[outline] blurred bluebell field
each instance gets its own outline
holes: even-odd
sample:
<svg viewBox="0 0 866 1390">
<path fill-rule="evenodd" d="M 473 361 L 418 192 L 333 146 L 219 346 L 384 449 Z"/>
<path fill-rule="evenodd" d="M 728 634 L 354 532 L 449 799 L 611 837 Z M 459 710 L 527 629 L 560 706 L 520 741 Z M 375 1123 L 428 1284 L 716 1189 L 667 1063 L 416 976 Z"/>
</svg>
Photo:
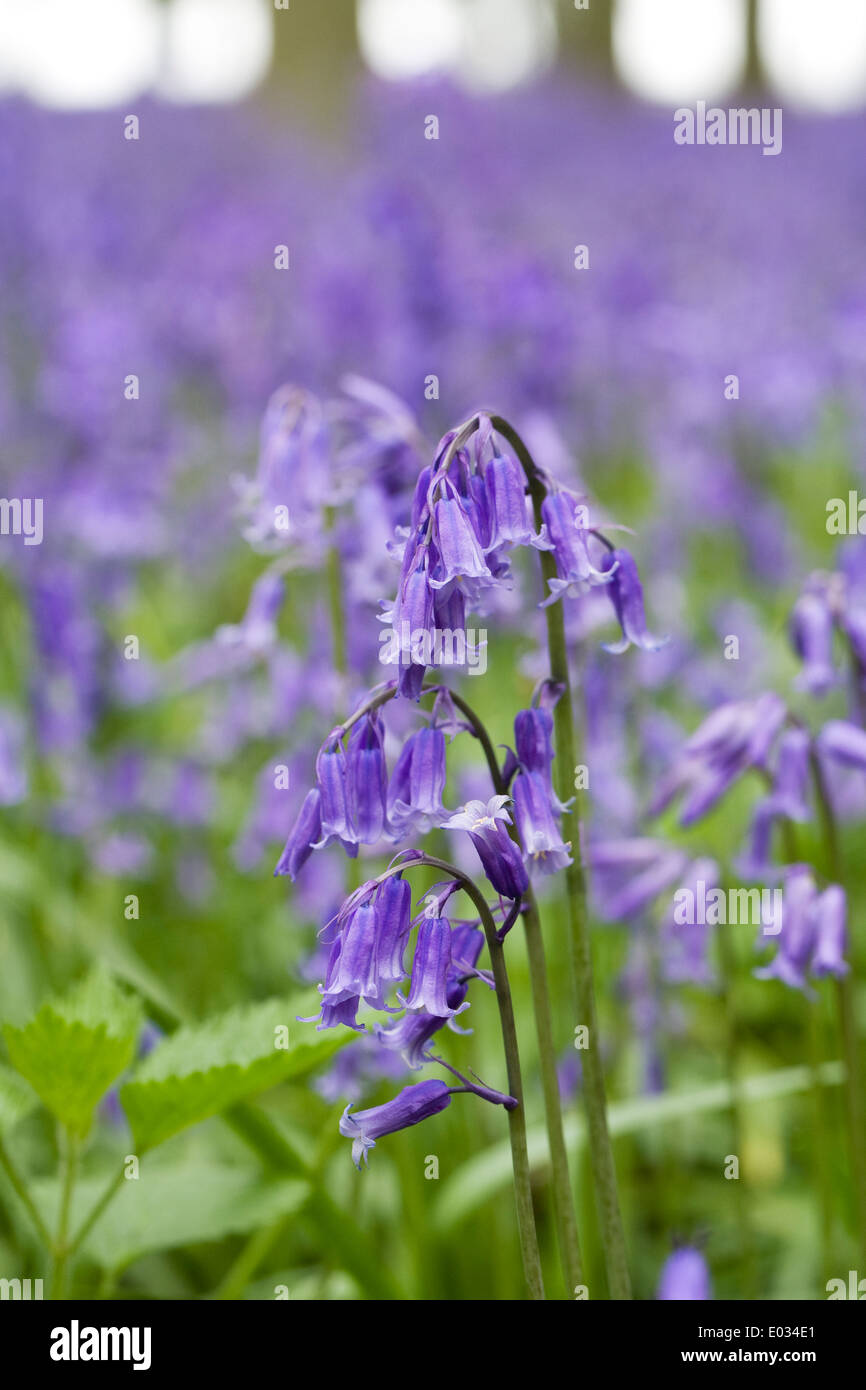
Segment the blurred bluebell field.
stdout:
<svg viewBox="0 0 866 1390">
<path fill-rule="evenodd" d="M 611 654 L 619 629 L 603 584 L 562 598 L 580 743 L 572 782 L 588 874 L 600 1040 L 633 1290 L 637 1298 L 819 1298 L 863 1256 L 863 1133 L 851 1074 L 863 1053 L 862 835 L 866 804 L 866 547 L 858 528 L 864 434 L 866 116 L 784 112 L 784 147 L 677 145 L 671 111 L 561 68 L 508 93 L 475 95 L 433 76 L 398 85 L 360 77 L 337 135 L 260 100 L 206 108 L 136 100 L 137 138 L 124 138 L 124 111 L 54 111 L 11 96 L 0 104 L 0 496 L 0 804 L 0 1019 L 8 1027 L 0 1071 L 0 1275 L 49 1277 L 47 1245 L 14 1181 L 22 1172 L 45 1227 L 82 1224 L 123 1154 L 141 1153 L 142 1182 L 128 1184 L 61 1263 L 61 1287 L 82 1297 L 271 1299 L 279 1285 L 299 1299 L 523 1297 L 504 1112 L 466 1096 L 414 1127 L 383 1133 L 360 1176 L 351 1165 L 344 1109 L 382 1106 L 419 1078 L 362 1008 L 363 1033 L 296 1021 L 317 1012 L 341 903 L 405 847 L 399 836 L 312 852 L 294 880 L 274 874 L 329 735 L 390 672 L 380 661 L 379 617 L 397 591 L 417 480 L 445 434 L 481 410 L 513 422 L 537 461 L 638 564 L 650 631 L 668 640 Z M 526 545 L 513 558 L 513 581 L 470 596 L 471 625 L 486 633 L 485 673 L 433 672 L 479 711 L 496 749 L 515 745 L 514 720 L 550 672 L 537 559 Z M 608 1296 L 604 1245 L 593 1197 L 561 884 L 549 873 L 537 878 L 551 983 L 553 1035 L 589 1297 Z M 549 1297 L 562 1297 L 527 949 L 517 929 L 506 947 L 521 1046 L 536 1222 Z M 459 1075 L 505 1090 L 493 991 L 474 981 L 459 1027 L 435 1041 Z M 676 922 L 674 894 L 699 882 L 710 888 L 784 888 L 790 908 L 778 938 L 753 921 Z M 69 1069 L 91 1079 L 94 1119 L 65 1107 L 43 1074 L 100 1025 L 118 1047 L 104 1076 L 95 1051 Z M 479 748 L 439 718 L 448 736 L 447 813 L 488 795 Z M 419 722 L 413 701 L 397 699 L 383 717 L 388 769 Z M 474 852 L 432 815 L 427 849 L 480 875 Z M 79 1173 L 68 1210 L 59 1176 L 72 1144 Z M 273 1026 L 292 1036 L 274 1063 Z"/>
</svg>

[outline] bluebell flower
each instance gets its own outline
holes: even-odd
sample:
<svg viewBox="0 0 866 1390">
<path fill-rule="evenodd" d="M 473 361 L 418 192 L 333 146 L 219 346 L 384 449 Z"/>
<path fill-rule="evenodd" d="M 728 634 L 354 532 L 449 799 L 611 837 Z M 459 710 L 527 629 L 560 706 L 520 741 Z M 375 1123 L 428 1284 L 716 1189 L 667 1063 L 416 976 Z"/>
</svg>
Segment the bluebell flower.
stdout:
<svg viewBox="0 0 866 1390">
<path fill-rule="evenodd" d="M 817 736 L 816 745 L 819 752 L 823 755 L 845 767 L 866 771 L 866 730 L 845 720 L 831 720 L 826 723 Z"/>
<path fill-rule="evenodd" d="M 274 871 L 274 875 L 287 875 L 294 881 L 304 864 L 322 839 L 321 796 L 319 789 L 315 787 L 307 793 L 295 823 L 289 835 L 282 853 Z"/>
<path fill-rule="evenodd" d="M 777 937 L 777 951 L 769 964 L 754 971 L 756 977 L 762 979 L 777 979 L 792 988 L 808 991 L 806 976 L 817 942 L 816 906 L 818 895 L 810 867 L 804 864 L 791 866 L 786 875 L 783 896 L 781 929 Z"/>
<path fill-rule="evenodd" d="M 469 1006 L 464 1001 L 456 1009 L 449 1006 L 447 999 L 448 974 L 451 963 L 451 928 L 448 919 L 440 916 L 426 915 L 420 920 L 413 964 L 410 991 L 405 1003 L 408 1010 L 420 1009 L 436 1017 L 449 1018 Z"/>
<path fill-rule="evenodd" d="M 806 591 L 797 601 L 792 612 L 789 627 L 792 643 L 797 654 L 803 662 L 803 668 L 795 682 L 796 686 L 818 697 L 823 696 L 836 682 L 837 676 L 833 664 L 834 619 L 825 592 Z"/>
<path fill-rule="evenodd" d="M 453 925 L 451 937 L 451 959 L 447 970 L 445 998 L 451 1016 L 430 1013 L 422 1009 L 407 1013 L 387 1029 L 377 1025 L 376 1032 L 382 1046 L 390 1050 L 398 1051 L 411 1069 L 416 1069 L 429 1059 L 429 1045 L 432 1039 L 446 1024 L 452 1031 L 460 1033 L 471 1031 L 460 1028 L 453 1020 L 466 999 L 469 982 L 474 976 L 483 979 L 492 986 L 492 982 L 476 966 L 484 943 L 483 933 L 470 923 L 461 923 Z"/>
<path fill-rule="evenodd" d="M 817 978 L 829 975 L 840 979 L 849 972 L 849 966 L 845 959 L 848 943 L 846 894 L 842 887 L 831 883 L 817 899 L 814 905 L 815 937 L 814 949 L 810 964 L 810 974 Z"/>
<path fill-rule="evenodd" d="M 547 606 L 563 596 L 581 595 L 592 585 L 609 583 L 611 575 L 593 564 L 588 547 L 592 533 L 588 526 L 588 512 L 586 506 L 580 503 L 567 491 L 549 492 L 541 504 L 541 514 L 557 566 L 557 578 L 549 581 L 550 594 L 543 602 L 542 606 Z"/>
<path fill-rule="evenodd" d="M 768 756 L 786 717 L 786 706 L 774 693 L 767 693 L 755 699 L 731 702 L 721 705 L 708 716 L 685 744 L 671 771 L 662 779 L 651 802 L 650 815 L 657 815 L 680 793 L 685 793 L 679 823 L 684 826 L 691 824 L 709 811 L 740 776 L 750 768 L 765 768 Z"/>
<path fill-rule="evenodd" d="M 524 851 L 529 863 L 530 874 L 539 873 L 543 875 L 553 873 L 573 862 L 569 852 L 571 845 L 564 842 L 556 818 L 556 809 L 552 803 L 552 790 L 547 777 L 540 771 L 520 771 L 512 784 L 516 824 Z"/>
<path fill-rule="evenodd" d="M 445 483 L 451 494 L 442 497 L 433 504 L 433 540 L 438 559 L 429 581 L 432 588 L 442 588 L 451 581 L 482 580 L 493 579 L 485 558 L 480 540 L 473 527 L 463 502 L 450 482 Z"/>
<path fill-rule="evenodd" d="M 346 754 L 346 778 L 348 798 L 355 838 L 362 844 L 373 844 L 380 840 L 387 827 L 386 799 L 387 793 L 387 774 L 381 727 L 374 713 L 364 717 L 350 732 Z"/>
<path fill-rule="evenodd" d="M 656 1298 L 662 1301 L 707 1301 L 711 1299 L 710 1275 L 704 1256 L 697 1248 L 684 1246 L 671 1253 L 662 1270 Z"/>
<path fill-rule="evenodd" d="M 553 720 L 548 708 L 533 707 L 517 713 L 514 722 L 517 760 L 525 771 L 549 774 L 554 756 L 553 743 Z"/>
<path fill-rule="evenodd" d="M 319 804 L 322 835 L 321 846 L 334 838 L 339 839 L 349 853 L 355 853 L 356 835 L 349 804 L 348 771 L 346 753 L 342 743 L 341 730 L 335 730 L 321 747 L 316 760 L 316 775 L 320 796 Z"/>
<path fill-rule="evenodd" d="M 599 901 L 599 910 L 606 919 L 617 921 L 638 917 L 663 892 L 681 879 L 689 862 L 686 852 L 664 841 L 647 838 L 627 838 L 597 841 L 589 849 L 589 861 L 594 871 L 593 886 Z"/>
<path fill-rule="evenodd" d="M 424 727 L 409 737 L 404 745 L 392 771 L 387 794 L 387 808 L 389 820 L 394 828 L 404 833 L 410 828 L 423 828 L 432 823 L 438 824 L 444 812 L 442 800 L 447 774 L 445 734 L 437 727 Z"/>
<path fill-rule="evenodd" d="M 667 638 L 655 638 L 648 632 L 644 610 L 643 592 L 636 564 L 630 553 L 622 548 L 604 553 L 601 564 L 602 570 L 609 574 L 611 582 L 606 592 L 609 596 L 622 631 L 622 637 L 618 643 L 603 644 L 605 650 L 615 654 L 623 653 L 631 644 L 649 651 L 656 651 L 667 642 Z"/>
<path fill-rule="evenodd" d="M 519 899 L 528 889 L 529 879 L 520 850 L 503 827 L 512 820 L 504 808 L 510 797 L 498 794 L 485 803 L 479 800 L 469 800 L 463 808 L 442 823 L 443 828 L 467 830 L 477 851 L 486 875 L 494 888 L 501 896 L 514 900 Z"/>
<path fill-rule="evenodd" d="M 350 1114 L 351 1105 L 347 1106 L 339 1123 L 339 1130 L 342 1135 L 352 1139 L 352 1160 L 360 1170 L 362 1161 L 366 1164 L 368 1152 L 382 1136 L 408 1128 L 442 1111 L 451 1104 L 451 1089 L 443 1080 L 431 1079 L 406 1087 L 393 1099 L 381 1105 Z"/>
<path fill-rule="evenodd" d="M 380 984 L 401 982 L 407 977 L 403 961 L 404 954 L 411 928 L 411 891 L 409 883 L 399 876 L 394 875 L 384 879 L 377 892 L 374 902 L 376 926 L 376 949 L 377 977 Z"/>
</svg>

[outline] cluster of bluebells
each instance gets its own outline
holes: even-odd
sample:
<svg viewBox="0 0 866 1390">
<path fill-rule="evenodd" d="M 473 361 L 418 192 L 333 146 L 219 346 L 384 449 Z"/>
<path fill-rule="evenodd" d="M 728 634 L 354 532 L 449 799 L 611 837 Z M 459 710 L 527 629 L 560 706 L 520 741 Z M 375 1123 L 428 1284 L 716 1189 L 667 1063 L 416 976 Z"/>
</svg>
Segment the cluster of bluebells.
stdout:
<svg viewBox="0 0 866 1390">
<path fill-rule="evenodd" d="M 362 1033 L 359 1007 L 385 1014 L 404 1011 L 397 1021 L 373 1030 L 384 1050 L 399 1053 L 411 1069 L 428 1061 L 433 1037 L 467 1008 L 468 981 L 482 976 L 477 966 L 483 939 L 477 922 L 452 922 L 444 907 L 461 883 L 447 880 L 413 918 L 407 868 L 423 859 L 413 845 L 431 829 L 466 833 L 496 899 L 493 909 L 503 938 L 517 917 L 532 878 L 556 873 L 573 863 L 574 847 L 562 837 L 563 804 L 553 788 L 553 709 L 563 689 L 542 680 L 529 707 L 515 716 L 514 745 L 490 771 L 492 796 L 470 799 L 453 812 L 445 806 L 448 737 L 464 731 L 482 737 L 474 715 L 442 685 L 425 684 L 435 648 L 414 640 L 443 627 L 464 633 L 468 613 L 511 584 L 510 553 L 517 546 L 553 553 L 556 572 L 542 606 L 599 588 L 609 595 L 622 638 L 609 649 L 620 652 L 632 644 L 652 651 L 661 644 L 647 631 L 640 580 L 633 559 L 589 525 L 587 509 L 574 494 L 538 472 L 540 527 L 535 530 L 529 478 L 516 458 L 504 448 L 490 418 L 482 415 L 442 438 L 432 464 L 421 470 L 414 492 L 410 523 L 395 545 L 401 567 L 397 598 L 382 617 L 413 640 L 400 647 L 397 676 L 370 692 L 344 724 L 334 727 L 320 747 L 315 762 L 315 784 L 306 794 L 274 872 L 295 879 L 315 852 L 335 843 L 352 859 L 360 849 L 404 845 L 389 871 L 352 892 L 326 926 L 329 951 L 320 990 L 319 1028 L 345 1026 Z M 448 1091 L 424 1083 L 403 1093 L 383 1117 L 378 1110 L 344 1117 L 342 1132 L 362 1143 L 355 1127 L 362 1123 L 413 1124 L 448 1104 Z M 386 708 L 400 695 L 417 703 L 424 695 L 434 700 L 422 726 L 405 736 L 389 768 Z M 468 1088 L 498 1101 L 499 1096 L 469 1083 Z M 414 942 L 411 970 L 406 962 L 410 941 Z"/>
<path fill-rule="evenodd" d="M 668 746 L 647 811 L 652 819 L 677 801 L 679 825 L 690 828 L 712 811 L 731 788 L 750 772 L 760 793 L 753 803 L 747 841 L 734 866 L 743 878 L 781 885 L 781 909 L 775 932 L 761 934 L 755 946 L 763 950 L 771 937 L 776 947 L 770 962 L 754 971 L 759 979 L 777 979 L 789 987 L 812 994 L 812 982 L 828 975 L 840 979 L 849 972 L 846 893 L 839 883 L 829 881 L 819 890 L 814 868 L 796 859 L 795 827 L 815 818 L 818 799 L 826 796 L 830 811 L 845 808 L 845 778 L 866 773 L 866 731 L 851 719 L 829 719 L 814 735 L 775 693 L 721 703 L 679 747 Z M 661 1007 L 638 967 L 643 930 L 652 931 L 659 946 L 660 983 L 712 985 L 716 976 L 710 958 L 711 934 L 706 925 L 678 923 L 674 907 L 680 890 L 688 889 L 692 901 L 720 885 L 720 865 L 709 856 L 694 856 L 670 838 L 639 833 L 637 826 L 628 836 L 594 835 L 587 850 L 596 907 L 603 919 L 629 923 L 635 931 L 633 957 L 622 979 L 631 1004 L 643 1016 L 658 1015 Z M 815 669 L 816 647 L 795 643 L 795 648 Z M 793 620 L 794 628 L 803 621 L 802 597 Z"/>
<path fill-rule="evenodd" d="M 413 497 L 410 524 L 401 541 L 401 568 L 397 596 L 384 608 L 380 619 L 405 640 L 398 642 L 394 660 L 400 669 L 397 679 L 399 694 L 418 700 L 439 633 L 465 633 L 467 612 L 481 609 L 493 591 L 511 585 L 510 551 L 519 546 L 552 551 L 558 576 L 550 581 L 546 604 L 600 585 L 606 586 L 623 633 L 611 650 L 623 651 L 631 644 L 654 650 L 659 644 L 646 629 L 641 584 L 634 561 L 627 551 L 612 548 L 590 524 L 586 503 L 548 478 L 540 508 L 541 528 L 535 531 L 527 479 L 519 462 L 502 444 L 489 417 L 481 415 L 475 432 L 449 431 L 440 442 L 433 463 L 421 471 Z"/>
<path fill-rule="evenodd" d="M 805 864 L 796 864 L 788 867 L 784 879 L 783 907 L 778 949 L 769 964 L 754 972 L 761 979 L 779 979 L 787 986 L 808 992 L 808 978 L 818 979 L 828 976 L 842 978 L 850 969 L 844 957 L 847 948 L 846 895 L 840 884 L 829 884 L 821 893 L 817 889 L 811 867 Z"/>
</svg>

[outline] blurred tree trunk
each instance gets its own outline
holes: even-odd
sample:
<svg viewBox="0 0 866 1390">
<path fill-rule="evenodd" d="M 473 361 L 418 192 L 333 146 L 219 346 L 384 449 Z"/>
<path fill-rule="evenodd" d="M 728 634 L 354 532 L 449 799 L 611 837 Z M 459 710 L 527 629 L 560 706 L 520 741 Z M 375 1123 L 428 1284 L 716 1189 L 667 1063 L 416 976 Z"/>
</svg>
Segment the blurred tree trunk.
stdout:
<svg viewBox="0 0 866 1390">
<path fill-rule="evenodd" d="M 345 121 L 353 86 L 361 67 L 357 40 L 355 0 L 289 0 L 289 9 L 274 8 L 274 60 L 264 95 L 266 99 L 283 107 L 324 131 L 337 132 Z"/>
<path fill-rule="evenodd" d="M 747 57 L 742 86 L 748 91 L 755 91 L 764 86 L 764 77 L 759 58 L 757 38 L 757 22 L 758 0 L 746 0 L 747 6 Z"/>
<path fill-rule="evenodd" d="M 574 65 L 605 80 L 614 81 L 611 36 L 612 15 L 614 0 L 589 0 L 589 9 L 576 9 L 573 0 L 558 0 L 557 7 L 561 61 L 566 65 Z"/>
</svg>

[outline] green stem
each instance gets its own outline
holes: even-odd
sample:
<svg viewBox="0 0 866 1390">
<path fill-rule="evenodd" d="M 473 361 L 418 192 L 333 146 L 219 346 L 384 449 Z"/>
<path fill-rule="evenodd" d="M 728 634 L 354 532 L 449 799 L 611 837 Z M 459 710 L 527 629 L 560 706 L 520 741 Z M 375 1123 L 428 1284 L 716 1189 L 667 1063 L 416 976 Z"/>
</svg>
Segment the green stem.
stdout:
<svg viewBox="0 0 866 1390">
<path fill-rule="evenodd" d="M 588 1028 L 589 1046 L 582 1054 L 584 1093 L 590 1143 L 590 1159 L 599 1204 L 601 1233 L 611 1297 L 616 1300 L 631 1299 L 631 1288 L 612 1148 L 608 1127 L 606 1093 L 594 989 L 585 879 L 582 866 L 579 817 L 576 808 L 562 812 L 563 832 L 572 847 L 573 861 L 565 870 L 566 901 L 569 924 L 569 945 L 579 1023 Z M 555 768 L 557 792 L 563 804 L 573 796 L 571 780 L 577 763 L 569 663 L 561 600 L 545 608 L 551 679 L 564 688 L 554 710 Z M 538 529 L 542 524 L 541 505 L 546 495 L 546 483 L 521 438 L 505 420 L 494 415 L 492 422 L 494 429 L 511 443 L 526 475 Z M 555 561 L 550 551 L 541 551 L 540 560 L 544 581 L 557 577 Z"/>
<path fill-rule="evenodd" d="M 517 1222 L 525 1277 L 531 1300 L 543 1300 L 545 1296 L 533 1207 L 526 1131 L 525 1104 L 516 1027 L 504 952 L 504 943 L 498 937 L 496 926 L 485 898 L 472 880 L 447 861 L 424 854 L 422 862 L 445 872 L 459 882 L 478 910 L 485 936 L 493 974 L 505 1057 L 509 1093 L 518 1105 L 508 1110 L 509 1129 Z"/>
<path fill-rule="evenodd" d="M 286 1226 L 288 1218 L 284 1215 L 276 1221 L 254 1232 L 245 1243 L 236 1259 L 215 1292 L 214 1298 L 221 1301 L 239 1300 L 259 1265 L 269 1252 Z"/>
<path fill-rule="evenodd" d="M 54 1244 L 54 1265 L 52 1278 L 51 1295 L 52 1300 L 57 1301 L 65 1298 L 70 1247 L 68 1241 L 69 1222 L 72 1198 L 77 1174 L 79 1149 L 77 1139 L 67 1132 L 64 1145 L 62 1190 L 57 1232 Z"/>
<path fill-rule="evenodd" d="M 736 974 L 736 964 L 733 943 L 730 936 L 730 927 L 721 927 L 716 934 L 718 948 L 724 1017 L 726 1074 L 730 1090 L 730 1117 L 733 1151 L 742 1166 L 744 1151 L 744 1129 L 743 1118 L 745 1103 L 738 1062 L 739 1042 L 739 1030 L 734 998 L 734 982 Z M 744 1173 L 737 1178 L 735 1200 L 746 1279 L 743 1297 L 753 1299 L 757 1296 L 757 1278 L 756 1247 L 751 1223 L 746 1179 Z"/>
<path fill-rule="evenodd" d="M 121 1187 L 124 1179 L 124 1171 L 122 1166 L 119 1172 L 112 1177 L 101 1195 L 69 1243 L 68 1251 L 69 1255 L 74 1254 L 80 1247 L 95 1224 Z"/>
<path fill-rule="evenodd" d="M 534 894 L 530 891 L 525 900 L 524 925 L 538 1044 L 539 1061 L 551 1163 L 552 1190 L 562 1268 L 569 1295 L 573 1298 L 577 1286 L 584 1283 L 582 1261 L 563 1123 L 545 953 L 540 916 Z"/>
<path fill-rule="evenodd" d="M 551 1162 L 551 1181 L 561 1265 L 569 1297 L 583 1282 L 583 1270 L 572 1186 L 569 1168 L 557 1071 L 547 967 L 540 915 L 534 894 L 530 888 L 524 899 L 526 907 L 523 916 L 538 1046 L 547 1133 Z M 485 754 L 495 793 L 504 794 L 507 790 L 492 741 L 481 719 L 470 705 L 451 691 L 452 702 L 467 718 Z M 509 833 L 519 842 L 513 822 Z"/>
<path fill-rule="evenodd" d="M 826 1147 L 831 1128 L 821 1071 L 823 1059 L 820 1000 L 806 1002 L 812 1094 L 814 1130 L 811 1147 L 816 1187 L 819 1195 L 822 1285 L 833 1275 L 833 1195 L 831 1183 L 831 1170 Z"/>
<path fill-rule="evenodd" d="M 27 1213 L 40 1240 L 48 1251 L 53 1245 L 50 1234 L 37 1209 L 24 1180 L 18 1171 L 2 1141 L 0 1141 L 0 1164 L 6 1173 L 11 1184 Z"/>
<path fill-rule="evenodd" d="M 846 1073 L 845 1090 L 858 1242 L 861 1259 L 866 1267 L 866 1106 L 855 999 L 851 972 L 834 982 L 838 1026 L 842 1041 Z M 818 807 L 822 825 L 830 878 L 837 883 L 842 884 L 842 865 L 837 823 L 819 759 L 813 748 L 811 762 Z"/>
</svg>

